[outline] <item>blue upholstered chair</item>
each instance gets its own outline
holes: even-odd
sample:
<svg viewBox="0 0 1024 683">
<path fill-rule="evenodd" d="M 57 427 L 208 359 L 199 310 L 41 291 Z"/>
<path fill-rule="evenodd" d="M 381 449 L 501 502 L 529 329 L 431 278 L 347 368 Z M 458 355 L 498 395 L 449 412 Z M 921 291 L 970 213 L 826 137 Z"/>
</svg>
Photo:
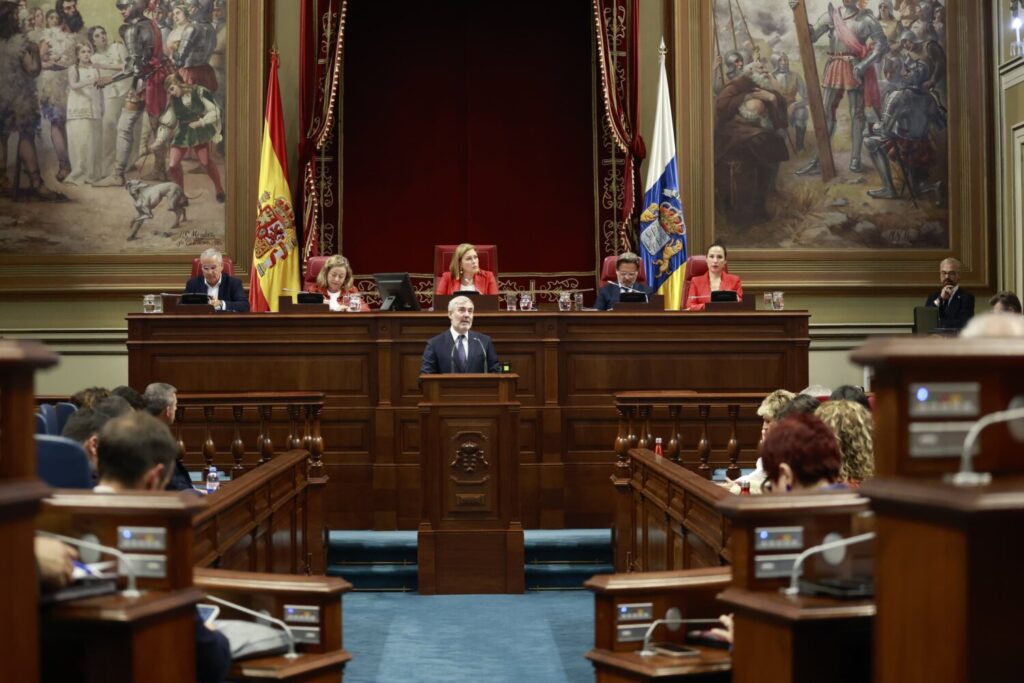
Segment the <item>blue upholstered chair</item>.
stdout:
<svg viewBox="0 0 1024 683">
<path fill-rule="evenodd" d="M 55 488 L 70 488 L 91 489 L 94 484 L 88 457 L 80 444 L 66 437 L 36 434 L 35 438 L 37 451 L 37 474 L 44 482 Z"/>
<path fill-rule="evenodd" d="M 78 409 L 74 404 L 67 402 L 59 402 L 55 404 L 57 423 L 57 435 L 61 434 L 67 421 Z"/>
<path fill-rule="evenodd" d="M 46 434 L 53 435 L 59 435 L 60 431 L 58 428 L 58 421 L 56 409 L 54 405 L 44 403 L 39 405 L 39 413 L 44 417 L 46 424 Z"/>
<path fill-rule="evenodd" d="M 43 435 L 47 434 L 47 427 L 46 420 L 41 413 L 34 413 L 35 421 L 35 433 L 38 435 Z"/>
</svg>

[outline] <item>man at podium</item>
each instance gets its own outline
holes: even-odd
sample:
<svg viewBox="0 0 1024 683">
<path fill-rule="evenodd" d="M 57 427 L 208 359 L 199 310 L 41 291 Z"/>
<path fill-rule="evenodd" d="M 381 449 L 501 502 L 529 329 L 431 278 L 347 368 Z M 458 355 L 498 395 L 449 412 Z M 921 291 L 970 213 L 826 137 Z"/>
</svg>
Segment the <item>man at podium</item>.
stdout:
<svg viewBox="0 0 1024 683">
<path fill-rule="evenodd" d="M 432 338 L 428 341 L 422 357 L 420 374 L 475 373 L 500 372 L 500 365 L 496 351 L 490 337 L 471 331 L 474 313 L 474 305 L 471 299 L 465 296 L 459 296 L 451 299 L 448 306 L 448 313 L 451 324 L 448 330 Z"/>
</svg>

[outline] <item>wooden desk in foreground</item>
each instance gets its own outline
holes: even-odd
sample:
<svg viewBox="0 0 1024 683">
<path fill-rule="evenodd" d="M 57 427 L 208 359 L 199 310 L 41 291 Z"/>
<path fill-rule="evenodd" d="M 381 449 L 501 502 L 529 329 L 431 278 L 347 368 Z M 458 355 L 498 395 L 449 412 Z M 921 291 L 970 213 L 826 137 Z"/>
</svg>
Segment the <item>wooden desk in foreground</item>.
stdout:
<svg viewBox="0 0 1024 683">
<path fill-rule="evenodd" d="M 560 312 L 480 313 L 473 328 L 493 337 L 500 356 L 519 377 L 516 400 L 520 402 L 519 498 L 523 525 L 530 528 L 601 527 L 613 522 L 613 502 L 606 486 L 616 458 L 610 447 L 619 428 L 613 394 L 633 390 L 671 390 L 767 392 L 780 388 L 800 391 L 808 382 L 808 313 L 804 311 L 693 314 L 673 312 L 560 313 Z M 172 383 L 182 392 L 323 391 L 326 403 L 321 420 L 327 485 L 326 524 L 331 528 L 415 529 L 420 519 L 419 471 L 420 453 L 418 370 L 425 341 L 449 327 L 445 313 L 419 313 L 206 315 L 202 316 L 128 315 L 129 382 L 140 388 L 155 380 Z M 724 416 L 711 422 L 712 443 L 726 444 L 732 423 Z M 233 429 L 228 415 L 215 436 L 217 443 L 230 443 Z M 722 448 L 711 453 L 711 466 L 727 466 L 728 456 Z M 189 462 L 201 462 L 200 453 L 189 453 Z"/>
</svg>

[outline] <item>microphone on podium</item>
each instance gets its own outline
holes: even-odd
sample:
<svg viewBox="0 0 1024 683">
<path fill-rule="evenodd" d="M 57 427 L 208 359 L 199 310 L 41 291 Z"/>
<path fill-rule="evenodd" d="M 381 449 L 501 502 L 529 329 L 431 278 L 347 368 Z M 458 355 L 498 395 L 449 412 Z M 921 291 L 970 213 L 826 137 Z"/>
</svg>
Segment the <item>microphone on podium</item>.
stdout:
<svg viewBox="0 0 1024 683">
<path fill-rule="evenodd" d="M 946 480 L 957 486 L 977 486 L 991 484 L 992 477 L 990 473 L 984 473 L 974 472 L 972 465 L 975 445 L 982 431 L 991 425 L 1008 422 L 1024 421 L 1024 395 L 1018 395 L 1012 399 L 1007 409 L 991 413 L 982 417 L 973 424 L 966 434 L 962 448 L 960 470 L 954 474 L 946 476 Z M 1024 440 L 1024 431 L 1022 424 L 1011 424 L 1011 431 L 1018 440 Z"/>
<path fill-rule="evenodd" d="M 794 596 L 799 594 L 798 581 L 801 574 L 802 566 L 806 559 L 814 555 L 873 540 L 877 535 L 873 532 L 858 535 L 821 544 L 804 550 L 795 560 L 790 575 L 790 585 L 779 590 L 787 595 Z"/>
<path fill-rule="evenodd" d="M 39 530 L 35 532 L 41 536 L 54 539 L 73 546 L 96 551 L 114 556 L 119 560 L 119 569 L 127 577 L 127 587 L 122 593 L 123 597 L 134 598 L 140 597 L 141 593 L 137 588 L 136 574 L 131 559 L 123 552 L 115 548 L 97 543 L 50 532 Z"/>
<path fill-rule="evenodd" d="M 673 613 L 679 614 L 678 608 L 670 608 L 665 618 L 661 619 L 657 619 L 652 622 L 645 633 L 642 649 L 637 653 L 641 656 L 651 656 L 658 654 L 656 650 L 652 648 L 650 639 L 657 626 L 665 624 L 671 626 L 675 626 L 689 624 L 720 624 L 720 619 L 704 618 L 700 618 L 684 619 L 667 615 Z"/>
</svg>

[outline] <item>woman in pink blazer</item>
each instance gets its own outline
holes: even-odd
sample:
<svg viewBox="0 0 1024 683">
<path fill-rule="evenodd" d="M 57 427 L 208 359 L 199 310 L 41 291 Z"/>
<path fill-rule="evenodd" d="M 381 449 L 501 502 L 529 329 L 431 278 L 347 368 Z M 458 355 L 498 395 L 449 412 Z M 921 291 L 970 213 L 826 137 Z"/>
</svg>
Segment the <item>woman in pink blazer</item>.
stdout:
<svg viewBox="0 0 1024 683">
<path fill-rule="evenodd" d="M 479 270 L 479 258 L 474 246 L 468 243 L 463 243 L 458 246 L 453 255 L 449 271 L 444 273 L 441 278 L 437 281 L 435 293 L 441 295 L 450 295 L 457 291 L 473 290 L 485 295 L 498 295 L 498 288 L 495 275 L 488 271 Z"/>
<path fill-rule="evenodd" d="M 686 305 L 686 309 L 690 311 L 703 311 L 713 291 L 735 291 L 739 300 L 743 299 L 742 283 L 740 278 L 725 271 L 727 260 L 727 252 L 725 247 L 720 241 L 715 241 L 708 249 L 706 257 L 708 269 L 707 273 L 693 278 L 690 283 Z"/>
</svg>

